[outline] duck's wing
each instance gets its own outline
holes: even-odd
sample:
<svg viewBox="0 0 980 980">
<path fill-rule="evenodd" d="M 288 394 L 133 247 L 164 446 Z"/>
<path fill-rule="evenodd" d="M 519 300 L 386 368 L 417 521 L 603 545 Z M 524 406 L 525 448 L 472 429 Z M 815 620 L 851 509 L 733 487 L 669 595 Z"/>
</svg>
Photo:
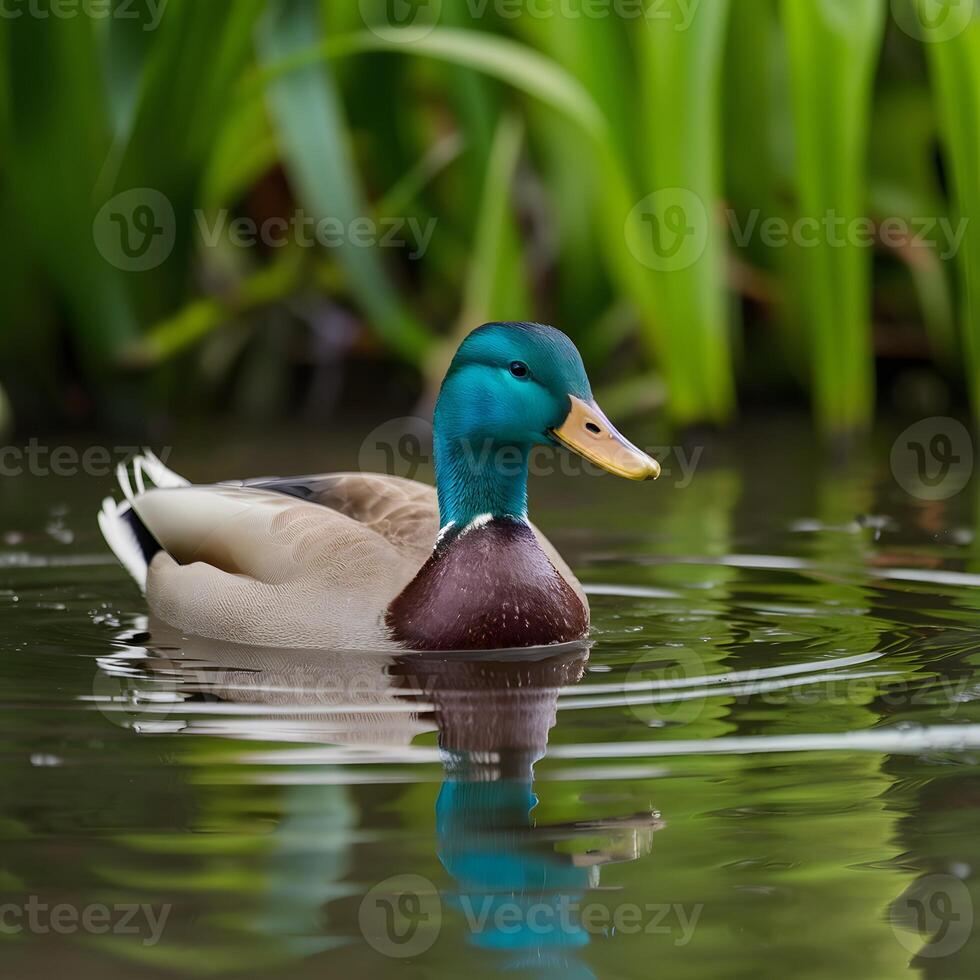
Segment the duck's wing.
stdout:
<svg viewBox="0 0 980 980">
<path fill-rule="evenodd" d="M 335 649 L 391 649 L 383 622 L 384 610 L 416 574 L 420 563 L 371 528 L 330 508 L 262 489 L 220 486 L 190 487 L 147 490 L 131 502 L 135 514 L 162 548 L 149 564 L 146 591 L 151 612 L 187 633 L 252 644 L 292 647 L 325 647 Z"/>
<path fill-rule="evenodd" d="M 380 534 L 421 565 L 430 554 L 435 544 L 439 526 L 438 500 L 434 487 L 416 481 L 389 475 L 355 472 L 345 472 L 288 478 L 264 478 L 235 482 L 236 486 L 251 487 L 289 495 L 328 507 L 356 520 Z M 580 583 L 558 551 L 538 528 L 531 524 L 532 528 L 543 550 L 562 577 L 568 582 L 588 610 L 588 603 Z"/>
<path fill-rule="evenodd" d="M 413 481 L 378 474 L 342 473 L 293 478 L 271 478 L 195 487 L 154 459 L 140 458 L 118 476 L 127 501 L 119 505 L 108 497 L 98 518 L 107 542 L 146 593 L 152 612 L 191 634 L 273 646 L 335 646 L 356 649 L 387 647 L 387 634 L 382 625 L 384 610 L 411 580 L 433 549 L 438 531 L 438 506 L 434 488 Z M 540 543 L 559 572 L 585 601 L 579 583 L 553 546 L 536 530 Z"/>
<path fill-rule="evenodd" d="M 388 475 L 356 472 L 342 472 L 287 478 L 264 478 L 242 481 L 235 481 L 234 485 L 287 495 L 332 509 L 379 534 L 401 551 L 418 560 L 419 566 L 427 558 L 435 544 L 439 525 L 438 503 L 434 487 L 411 480 Z"/>
<path fill-rule="evenodd" d="M 390 528 L 397 520 L 397 507 L 374 504 L 375 526 L 310 499 L 258 486 L 224 485 L 194 486 L 161 471 L 155 487 L 138 463 L 120 474 L 120 484 L 128 500 L 122 504 L 106 499 L 99 520 L 108 543 L 145 590 L 151 612 L 187 633 L 269 646 L 391 649 L 383 623 L 383 611 L 417 572 L 432 544 L 421 547 L 419 531 L 400 534 Z M 401 488 L 402 507 L 409 505 L 413 496 Z M 374 497 L 383 496 L 382 487 L 374 487 Z"/>
</svg>

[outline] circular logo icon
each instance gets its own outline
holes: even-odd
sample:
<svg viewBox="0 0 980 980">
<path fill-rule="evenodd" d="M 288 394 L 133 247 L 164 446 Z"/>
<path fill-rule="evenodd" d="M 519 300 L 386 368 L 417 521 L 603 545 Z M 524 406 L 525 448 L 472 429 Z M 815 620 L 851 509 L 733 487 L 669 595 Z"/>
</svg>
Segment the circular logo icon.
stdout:
<svg viewBox="0 0 980 980">
<path fill-rule="evenodd" d="M 633 207 L 626 220 L 625 231 L 627 244 L 634 257 L 645 266 L 656 271 L 679 271 L 694 265 L 702 256 L 707 245 L 709 228 L 707 208 L 701 198 L 691 190 L 675 187 L 658 190 L 646 196 Z"/>
<path fill-rule="evenodd" d="M 376 427 L 363 441 L 358 456 L 359 469 L 363 472 L 372 472 L 416 479 L 423 467 L 432 461 L 432 424 L 427 420 L 415 417 L 402 417 L 389 420 Z"/>
<path fill-rule="evenodd" d="M 896 22 L 903 31 L 914 39 L 927 43 L 944 42 L 956 37 L 966 30 L 977 11 L 977 0 L 891 0 L 892 14 Z"/>
<path fill-rule="evenodd" d="M 954 954 L 963 947 L 972 932 L 974 918 L 972 900 L 969 890 L 963 881 L 953 875 L 933 874 L 919 878 L 892 904 L 889 917 L 893 932 L 902 946 L 917 957 L 938 958 Z"/>
<path fill-rule="evenodd" d="M 623 685 L 624 701 L 636 717 L 649 727 L 672 726 L 694 722 L 701 714 L 711 692 L 706 680 L 705 663 L 697 653 L 690 649 L 674 650 L 653 651 L 656 660 L 641 660 L 631 666 Z"/>
<path fill-rule="evenodd" d="M 116 195 L 105 203 L 96 215 L 93 225 L 93 236 L 98 251 L 107 262 L 124 271 L 146 271 L 160 266 L 172 253 L 176 235 L 176 220 L 173 207 L 168 198 L 159 191 L 149 188 L 134 188 Z"/>
<path fill-rule="evenodd" d="M 905 429 L 893 443 L 890 458 L 892 473 L 899 484 L 910 496 L 925 500 L 942 500 L 953 496 L 962 490 L 970 478 L 973 467 L 973 444 L 969 431 L 960 421 L 949 417 L 932 417 L 917 422 Z"/>
<path fill-rule="evenodd" d="M 383 40 L 408 44 L 419 41 L 429 35 L 438 24 L 442 8 L 442 0 L 358 0 L 362 19 L 370 31 Z"/>
<path fill-rule="evenodd" d="M 173 727 L 167 720 L 173 708 L 185 701 L 178 690 L 177 678 L 171 673 L 155 672 L 151 674 L 122 658 L 99 658 L 92 686 L 93 698 L 98 709 L 111 723 L 123 728 L 152 730 L 160 726 Z"/>
<path fill-rule="evenodd" d="M 435 943 L 441 928 L 441 899 L 432 882 L 419 875 L 406 874 L 390 877 L 377 884 L 366 893 L 359 907 L 358 920 L 361 933 L 370 946 L 383 955 L 400 959 L 419 955 L 425 952 Z"/>
</svg>

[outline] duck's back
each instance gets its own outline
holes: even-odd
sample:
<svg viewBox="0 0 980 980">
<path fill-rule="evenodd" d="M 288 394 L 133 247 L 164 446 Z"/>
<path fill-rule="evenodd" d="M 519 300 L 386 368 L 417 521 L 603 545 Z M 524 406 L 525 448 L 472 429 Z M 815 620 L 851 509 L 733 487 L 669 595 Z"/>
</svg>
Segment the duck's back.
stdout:
<svg viewBox="0 0 980 980">
<path fill-rule="evenodd" d="M 414 481 L 379 474 L 342 473 L 290 478 L 266 478 L 195 487 L 163 468 L 155 476 L 170 484 L 144 490 L 137 462 L 138 493 L 131 492 L 128 477 L 121 480 L 129 504 L 106 501 L 99 519 L 109 544 L 144 588 L 152 612 L 185 633 L 243 643 L 284 647 L 391 650 L 404 647 L 393 639 L 384 619 L 389 605 L 413 579 L 433 551 L 438 533 L 438 505 L 434 488 Z M 535 531 L 543 550 L 560 574 L 585 602 L 579 584 L 550 543 Z"/>
</svg>

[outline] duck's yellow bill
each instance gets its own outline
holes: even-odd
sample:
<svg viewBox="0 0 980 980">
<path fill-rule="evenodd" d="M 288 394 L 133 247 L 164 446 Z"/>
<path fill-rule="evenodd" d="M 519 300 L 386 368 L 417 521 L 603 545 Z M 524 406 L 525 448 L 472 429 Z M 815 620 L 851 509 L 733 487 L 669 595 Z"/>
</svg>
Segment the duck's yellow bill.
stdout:
<svg viewBox="0 0 980 980">
<path fill-rule="evenodd" d="M 624 438 L 594 402 L 587 402 L 570 394 L 571 409 L 564 423 L 553 431 L 554 436 L 564 445 L 605 470 L 619 476 L 639 481 L 657 478 L 661 473 L 660 463 Z"/>
</svg>

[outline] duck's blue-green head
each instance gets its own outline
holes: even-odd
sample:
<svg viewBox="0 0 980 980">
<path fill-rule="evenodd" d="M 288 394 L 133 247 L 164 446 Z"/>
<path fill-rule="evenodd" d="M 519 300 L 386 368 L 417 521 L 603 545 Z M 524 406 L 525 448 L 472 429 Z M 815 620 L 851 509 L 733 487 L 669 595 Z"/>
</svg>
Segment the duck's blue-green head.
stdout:
<svg viewBox="0 0 980 980">
<path fill-rule="evenodd" d="M 528 452 L 536 445 L 559 442 L 605 469 L 633 479 L 648 479 L 659 475 L 658 463 L 622 437 L 595 403 L 581 356 L 569 338 L 553 327 L 530 323 L 489 323 L 474 330 L 458 348 L 443 384 L 435 411 L 436 466 L 442 523 L 461 526 L 482 515 L 525 517 Z"/>
</svg>

